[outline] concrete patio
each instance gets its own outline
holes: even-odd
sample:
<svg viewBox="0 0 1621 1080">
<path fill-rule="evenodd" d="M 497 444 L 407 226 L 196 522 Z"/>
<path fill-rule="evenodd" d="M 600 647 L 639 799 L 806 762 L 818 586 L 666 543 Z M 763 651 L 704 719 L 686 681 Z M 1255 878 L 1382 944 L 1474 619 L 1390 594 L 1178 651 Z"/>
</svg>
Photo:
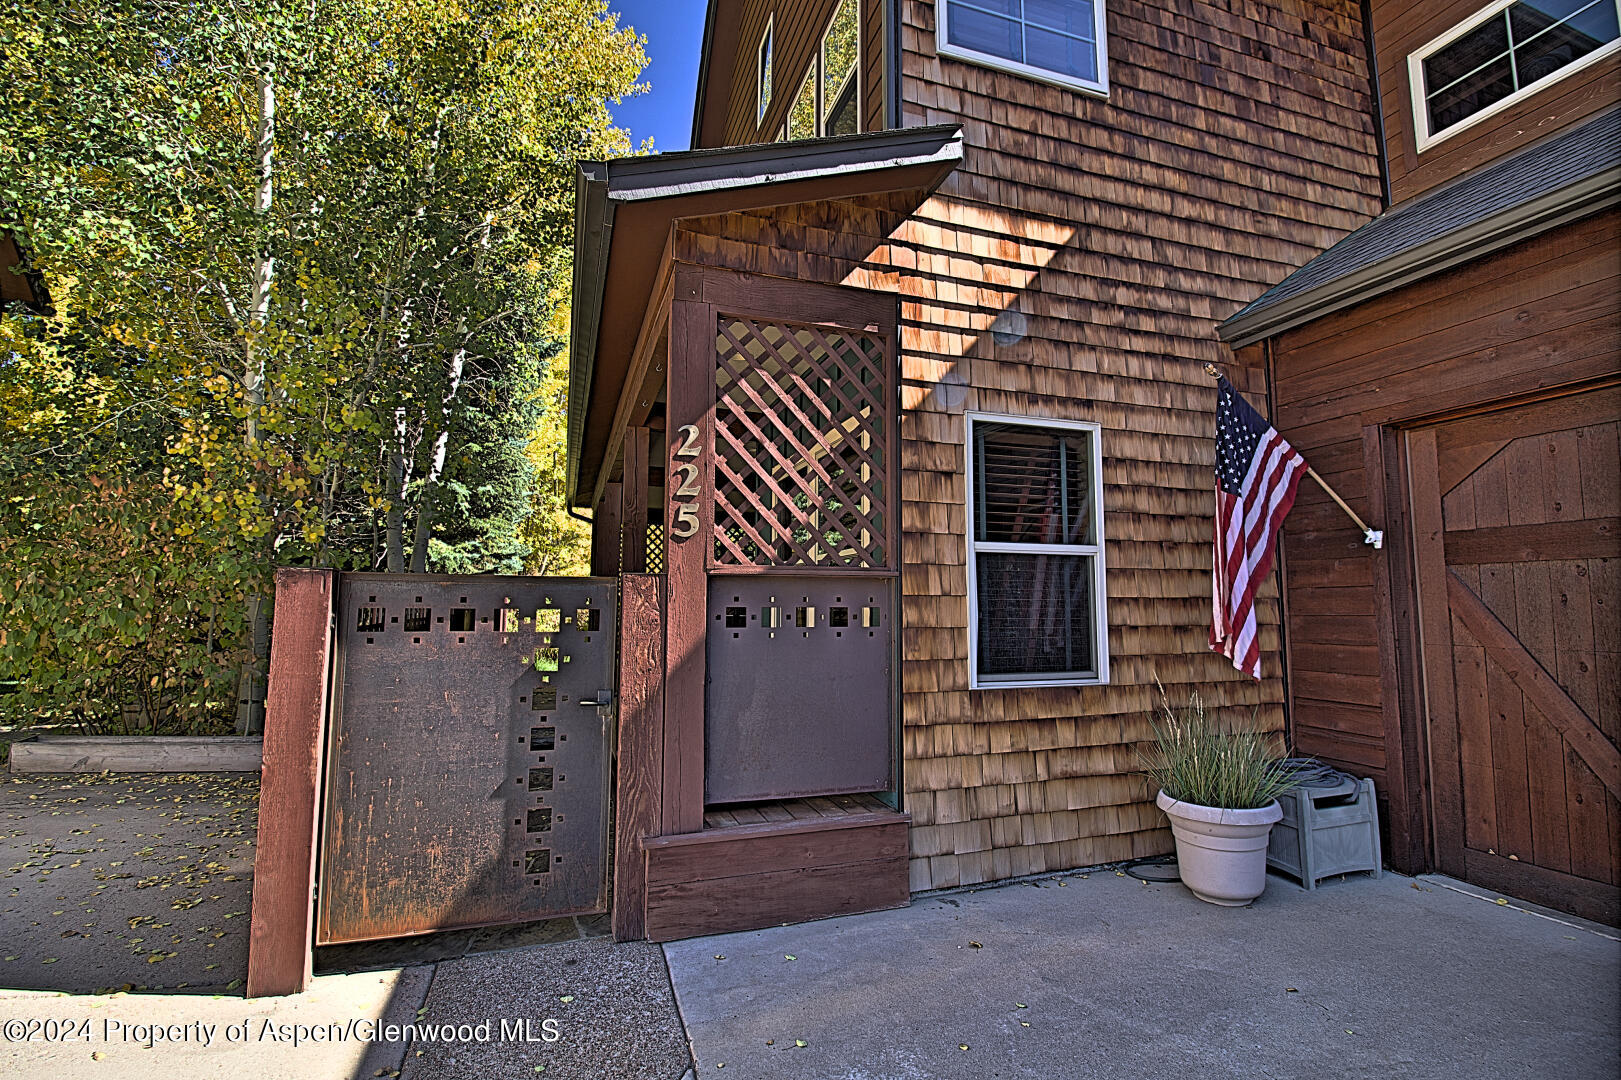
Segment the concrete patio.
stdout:
<svg viewBox="0 0 1621 1080">
<path fill-rule="evenodd" d="M 1621 946 L 1607 930 L 1464 894 L 1438 879 L 1356 876 L 1307 892 L 1279 877 L 1250 909 L 1226 909 L 1199 902 L 1179 884 L 1147 884 L 1109 870 L 918 899 L 907 909 L 667 945 L 671 975 L 697 1061 L 697 1075 L 740 1080 L 975 1080 L 983 1078 L 1404 1077 L 1615 1077 L 1621 1054 Z"/>
<path fill-rule="evenodd" d="M 233 996 L 77 996 L 0 990 L 0 1019 L 87 1019 L 91 1038 L 0 1045 L 0 1073 L 51 1079 L 98 1075 L 176 1080 L 247 1070 L 257 1076 L 343 1079 L 543 1076 L 544 1080 L 680 1080 L 683 1076 L 785 1080 L 932 1080 L 1130 1078 L 1614 1077 L 1621 1054 L 1621 945 L 1613 931 L 1483 894 L 1444 879 L 1354 876 L 1307 893 L 1282 877 L 1249 909 L 1221 909 L 1197 901 L 1178 884 L 1151 884 L 1106 870 L 920 897 L 907 909 L 653 946 L 584 939 L 476 954 L 381 971 L 323 976 L 302 996 L 244 1002 Z M 531 1020 L 531 1035 L 448 1041 L 404 1037 L 373 1045 L 351 1038 L 297 1045 L 261 1034 L 264 1021 L 346 1027 L 366 1018 L 436 1024 Z M 217 1024 L 214 1044 L 102 1039 L 106 1023 Z M 251 1020 L 251 1039 L 226 1040 L 225 1024 Z M 554 1043 L 533 1037 L 549 1019 L 561 1035 Z"/>
</svg>

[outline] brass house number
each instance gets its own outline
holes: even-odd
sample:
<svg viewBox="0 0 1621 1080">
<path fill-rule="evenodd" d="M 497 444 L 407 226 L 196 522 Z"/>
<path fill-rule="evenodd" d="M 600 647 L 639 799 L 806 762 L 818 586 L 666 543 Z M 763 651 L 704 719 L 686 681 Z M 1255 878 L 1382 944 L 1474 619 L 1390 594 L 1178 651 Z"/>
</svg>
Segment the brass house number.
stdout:
<svg viewBox="0 0 1621 1080">
<path fill-rule="evenodd" d="M 700 431 L 697 425 L 682 425 L 678 430 L 679 443 L 673 451 L 673 456 L 679 460 L 675 462 L 673 471 L 680 481 L 672 497 L 675 500 L 689 500 L 674 507 L 675 514 L 670 533 L 672 539 L 680 541 L 695 535 L 700 525 L 695 506 L 690 503 L 702 493 L 698 484 L 699 466 L 694 460 L 702 454 L 699 444 Z"/>
</svg>

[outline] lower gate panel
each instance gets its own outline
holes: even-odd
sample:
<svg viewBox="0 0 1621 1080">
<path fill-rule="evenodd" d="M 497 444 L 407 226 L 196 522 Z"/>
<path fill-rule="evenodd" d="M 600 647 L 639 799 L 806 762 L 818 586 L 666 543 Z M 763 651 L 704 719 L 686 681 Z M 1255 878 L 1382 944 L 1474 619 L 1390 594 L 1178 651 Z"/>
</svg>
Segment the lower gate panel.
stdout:
<svg viewBox="0 0 1621 1080">
<path fill-rule="evenodd" d="M 344 575 L 339 596 L 338 654 L 318 889 L 317 942 L 330 944 L 606 910 L 607 788 L 616 613 L 613 580 L 356 575 Z"/>
<path fill-rule="evenodd" d="M 712 577 L 709 584 L 708 689 L 706 708 L 706 803 L 714 804 L 832 794 L 883 791 L 892 787 L 893 726 L 891 577 L 816 575 Z"/>
</svg>

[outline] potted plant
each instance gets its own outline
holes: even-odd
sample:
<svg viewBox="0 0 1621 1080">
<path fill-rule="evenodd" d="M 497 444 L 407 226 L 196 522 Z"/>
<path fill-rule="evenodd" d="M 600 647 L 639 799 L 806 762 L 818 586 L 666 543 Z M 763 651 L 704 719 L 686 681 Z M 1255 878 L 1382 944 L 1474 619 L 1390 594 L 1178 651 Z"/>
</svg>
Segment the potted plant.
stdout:
<svg viewBox="0 0 1621 1080">
<path fill-rule="evenodd" d="M 1275 796 L 1297 784 L 1276 748 L 1275 737 L 1259 732 L 1254 725 L 1222 727 L 1207 715 L 1197 691 L 1191 693 L 1186 709 L 1175 710 L 1161 685 L 1160 707 L 1153 721 L 1154 743 L 1143 757 L 1143 772 L 1159 789 L 1157 803 L 1171 821 L 1180 878 L 1199 899 L 1223 906 L 1247 906 L 1264 891 L 1269 832 L 1283 814 Z"/>
</svg>

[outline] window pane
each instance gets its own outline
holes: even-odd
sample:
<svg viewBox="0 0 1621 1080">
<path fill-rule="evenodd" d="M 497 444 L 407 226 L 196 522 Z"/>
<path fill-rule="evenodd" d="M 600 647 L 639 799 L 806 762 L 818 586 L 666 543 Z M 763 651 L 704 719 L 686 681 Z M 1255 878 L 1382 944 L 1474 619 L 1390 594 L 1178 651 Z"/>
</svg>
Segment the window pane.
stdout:
<svg viewBox="0 0 1621 1080">
<path fill-rule="evenodd" d="M 762 121 L 771 98 L 772 90 L 772 28 L 768 26 L 759 46 L 759 66 L 758 110 L 757 123 Z"/>
<path fill-rule="evenodd" d="M 847 82 L 853 82 L 857 66 L 859 50 L 859 20 L 856 0 L 842 0 L 832 18 L 823 42 L 823 97 L 824 119 L 831 115 Z"/>
<path fill-rule="evenodd" d="M 1591 53 L 1621 35 L 1615 4 L 1610 0 L 1589 4 L 1588 0 L 1529 0 L 1509 10 L 1519 86 L 1529 85 Z"/>
<path fill-rule="evenodd" d="M 1024 17 L 1031 26 L 1059 31 L 1091 41 L 1096 38 L 1093 5 L 1089 0 L 1024 0 Z"/>
<path fill-rule="evenodd" d="M 1501 17 L 1495 17 L 1423 61 L 1431 131 L 1439 131 L 1470 116 L 1512 93 L 1514 86 L 1508 52 L 1507 20 Z"/>
<path fill-rule="evenodd" d="M 1016 61 L 1023 62 L 1023 55 L 1021 27 L 1018 22 L 953 2 L 949 4 L 948 39 L 951 44 Z"/>
<path fill-rule="evenodd" d="M 976 553 L 978 671 L 981 676 L 1054 676 L 1095 673 L 1092 584 L 1093 556 L 983 553 Z"/>
<path fill-rule="evenodd" d="M 1047 31 L 1031 26 L 1025 31 L 1026 63 L 1057 73 L 1089 81 L 1096 81 L 1096 56 L 1092 44 L 1077 38 Z"/>
<path fill-rule="evenodd" d="M 856 80 L 852 78 L 846 82 L 844 91 L 833 107 L 827 119 L 825 134 L 830 136 L 853 134 L 857 132 L 859 127 L 858 123 L 856 93 Z"/>
<path fill-rule="evenodd" d="M 1092 510 L 1091 436 L 1087 432 L 980 422 L 974 426 L 975 508 L 975 540 L 994 542 L 1060 544 L 1091 544 L 1097 542 Z"/>
<path fill-rule="evenodd" d="M 813 138 L 816 134 L 814 71 L 807 74 L 796 97 L 788 117 L 788 138 L 793 139 Z"/>
</svg>

